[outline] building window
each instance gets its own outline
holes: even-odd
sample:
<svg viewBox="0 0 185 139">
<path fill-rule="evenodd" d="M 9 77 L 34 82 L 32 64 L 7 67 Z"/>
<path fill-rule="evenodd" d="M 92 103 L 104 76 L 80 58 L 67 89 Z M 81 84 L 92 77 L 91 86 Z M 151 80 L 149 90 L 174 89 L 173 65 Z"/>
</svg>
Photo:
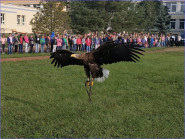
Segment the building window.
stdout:
<svg viewBox="0 0 185 139">
<path fill-rule="evenodd" d="M 172 2 L 171 5 L 171 12 L 176 12 L 176 8 L 177 4 L 176 2 Z"/>
<path fill-rule="evenodd" d="M 3 13 L 1 13 L 1 24 L 5 24 L 5 14 Z"/>
<path fill-rule="evenodd" d="M 184 29 L 184 19 L 180 19 L 180 27 L 179 25 L 180 28 L 178 29 Z"/>
<path fill-rule="evenodd" d="M 169 10 L 170 13 L 171 10 L 171 2 L 167 2 L 166 5 Z"/>
<path fill-rule="evenodd" d="M 185 11 L 184 6 L 185 6 L 183 1 L 182 3 L 181 1 L 181 12 L 184 12 Z"/>
<path fill-rule="evenodd" d="M 25 15 L 22 15 L 22 25 L 25 25 Z"/>
<path fill-rule="evenodd" d="M 175 25 L 176 19 L 171 19 L 170 22 L 170 27 L 171 29 L 175 29 Z"/>
<path fill-rule="evenodd" d="M 17 16 L 17 25 L 20 25 L 20 17 L 22 16 L 18 15 Z"/>
</svg>

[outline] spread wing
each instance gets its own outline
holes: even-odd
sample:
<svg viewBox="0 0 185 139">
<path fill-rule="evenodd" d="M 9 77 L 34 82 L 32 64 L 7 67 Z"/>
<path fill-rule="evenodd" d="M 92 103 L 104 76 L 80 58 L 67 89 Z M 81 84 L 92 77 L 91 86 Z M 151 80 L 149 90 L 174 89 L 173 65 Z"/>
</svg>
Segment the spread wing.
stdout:
<svg viewBox="0 0 185 139">
<path fill-rule="evenodd" d="M 141 58 L 137 55 L 144 55 L 141 52 L 145 50 L 140 49 L 138 45 L 129 45 L 117 44 L 113 42 L 108 42 L 103 44 L 100 47 L 93 51 L 92 52 L 92 53 L 94 57 L 95 62 L 100 65 L 105 64 L 109 64 L 118 62 L 123 61 L 128 61 L 135 62 L 139 60 Z"/>
<path fill-rule="evenodd" d="M 70 65 L 83 65 L 83 61 L 79 59 L 72 57 L 71 56 L 73 53 L 69 51 L 65 50 L 58 50 L 55 52 L 51 53 L 50 59 L 54 58 L 53 59 L 51 63 L 52 65 L 54 62 L 54 66 L 57 66 L 62 68 L 63 67 Z"/>
</svg>

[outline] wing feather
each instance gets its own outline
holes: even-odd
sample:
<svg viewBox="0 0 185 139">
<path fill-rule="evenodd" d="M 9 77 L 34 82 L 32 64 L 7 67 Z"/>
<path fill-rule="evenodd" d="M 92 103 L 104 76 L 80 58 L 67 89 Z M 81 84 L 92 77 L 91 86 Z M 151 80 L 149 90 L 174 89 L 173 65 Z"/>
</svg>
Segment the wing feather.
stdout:
<svg viewBox="0 0 185 139">
<path fill-rule="evenodd" d="M 71 54 L 73 54 L 72 52 L 65 50 L 58 50 L 55 52 L 51 53 L 50 59 L 54 58 L 53 59 L 51 63 L 52 65 L 53 63 L 56 68 L 56 66 L 58 67 L 62 67 L 60 68 L 70 65 L 83 65 L 83 60 L 72 57 L 71 58 Z"/>
<path fill-rule="evenodd" d="M 126 61 L 135 62 L 139 60 L 141 58 L 137 55 L 144 55 L 140 52 L 144 52 L 145 51 L 140 48 L 137 48 L 140 46 L 134 45 L 129 45 L 117 44 L 113 42 L 108 42 L 101 45 L 101 46 L 92 52 L 92 53 L 94 57 L 95 63 L 96 61 L 99 65 L 106 64 L 110 64 L 122 61 Z"/>
</svg>

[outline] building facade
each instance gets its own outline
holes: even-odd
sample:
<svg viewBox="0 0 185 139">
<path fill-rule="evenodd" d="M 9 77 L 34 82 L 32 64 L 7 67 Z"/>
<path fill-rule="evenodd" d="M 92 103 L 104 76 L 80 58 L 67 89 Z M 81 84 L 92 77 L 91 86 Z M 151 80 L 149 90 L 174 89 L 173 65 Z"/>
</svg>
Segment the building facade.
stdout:
<svg viewBox="0 0 185 139">
<path fill-rule="evenodd" d="M 31 27 L 30 22 L 31 20 L 38 11 L 36 8 L 27 7 L 18 5 L 10 4 L 5 4 L 1 3 L 1 33 L 10 33 L 15 32 L 28 33 L 32 33 L 32 25 Z"/>
<path fill-rule="evenodd" d="M 40 3 L 43 3 L 47 0 L 1 0 L 1 3 L 9 4 L 13 4 L 25 6 L 30 7 L 38 8 L 42 8 L 42 4 Z"/>
<path fill-rule="evenodd" d="M 184 0 L 162 0 L 163 4 L 168 7 L 169 11 L 170 16 L 171 14 L 170 29 L 170 33 L 175 34 L 184 34 L 184 27 L 185 21 L 184 23 L 185 17 L 185 4 Z"/>
</svg>

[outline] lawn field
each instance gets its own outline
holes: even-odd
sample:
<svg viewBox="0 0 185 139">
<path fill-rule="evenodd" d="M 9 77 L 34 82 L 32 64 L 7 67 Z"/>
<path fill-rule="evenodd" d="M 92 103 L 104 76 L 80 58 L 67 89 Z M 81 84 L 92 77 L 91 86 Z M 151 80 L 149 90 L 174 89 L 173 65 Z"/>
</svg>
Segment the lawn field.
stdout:
<svg viewBox="0 0 185 139">
<path fill-rule="evenodd" d="M 179 50 L 178 52 L 148 53 L 141 57 L 140 63 L 127 63 L 123 62 L 110 65 L 104 65 L 103 67 L 110 70 L 110 77 L 101 83 L 95 82 L 93 88 L 92 102 L 88 103 L 88 97 L 84 85 L 86 79 L 83 67 L 77 66 L 70 66 L 63 68 L 55 68 L 50 64 L 51 60 L 49 59 L 25 61 L 13 62 L 1 62 L 1 134 L 2 138 L 184 138 L 184 52 Z"/>
</svg>

